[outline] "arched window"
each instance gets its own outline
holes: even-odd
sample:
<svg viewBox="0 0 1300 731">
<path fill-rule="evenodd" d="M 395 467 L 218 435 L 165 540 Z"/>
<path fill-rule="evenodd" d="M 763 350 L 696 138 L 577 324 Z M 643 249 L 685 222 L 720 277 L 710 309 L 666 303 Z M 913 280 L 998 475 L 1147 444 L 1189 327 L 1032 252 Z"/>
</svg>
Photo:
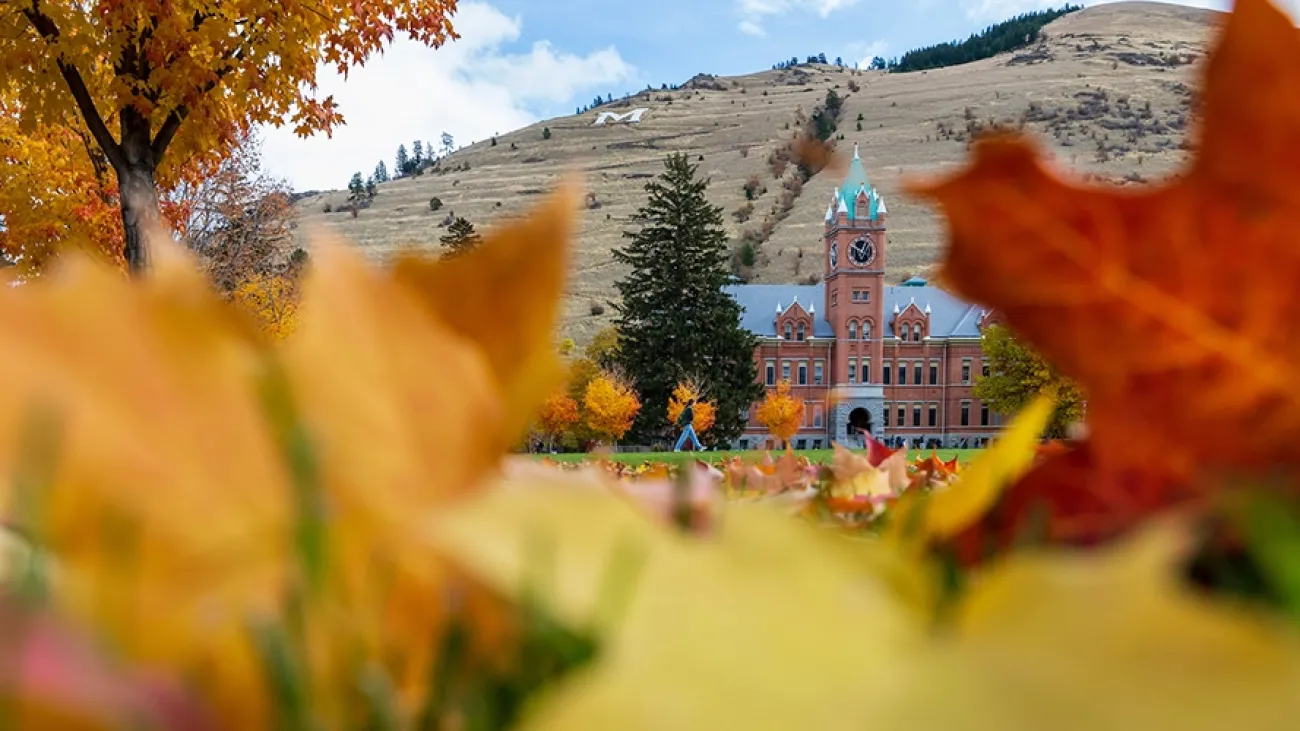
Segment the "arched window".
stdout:
<svg viewBox="0 0 1300 731">
<path fill-rule="evenodd" d="M 791 324 L 787 322 L 784 326 L 783 336 L 785 340 L 790 340 L 792 336 L 792 328 Z"/>
<path fill-rule="evenodd" d="M 850 321 L 848 324 L 848 339 L 853 340 L 857 339 L 857 332 L 858 330 L 856 321 Z"/>
<path fill-rule="evenodd" d="M 806 335 L 805 324 L 800 322 L 797 327 L 797 340 L 801 342 L 805 340 Z"/>
<path fill-rule="evenodd" d="M 862 324 L 861 333 L 862 340 L 869 340 L 871 336 L 872 326 L 870 320 L 864 320 Z"/>
<path fill-rule="evenodd" d="M 914 324 L 912 330 L 913 340 L 918 342 L 922 340 L 921 333 L 921 326 L 918 324 Z"/>
<path fill-rule="evenodd" d="M 909 329 L 907 325 L 899 325 L 898 328 L 898 336 L 900 340 L 904 341 L 908 340 L 909 333 Z"/>
</svg>

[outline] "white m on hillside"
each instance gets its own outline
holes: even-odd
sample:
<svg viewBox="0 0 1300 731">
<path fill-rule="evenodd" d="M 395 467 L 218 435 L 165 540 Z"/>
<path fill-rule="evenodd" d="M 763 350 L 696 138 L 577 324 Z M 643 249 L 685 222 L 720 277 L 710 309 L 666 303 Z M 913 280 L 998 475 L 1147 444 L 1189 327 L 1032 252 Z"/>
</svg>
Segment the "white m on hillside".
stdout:
<svg viewBox="0 0 1300 731">
<path fill-rule="evenodd" d="M 592 126 L 598 126 L 605 125 L 607 121 L 612 122 L 639 123 L 644 113 L 649 110 L 646 108 L 638 108 L 632 110 L 625 114 L 620 114 L 610 111 L 605 111 L 600 113 Z"/>
</svg>

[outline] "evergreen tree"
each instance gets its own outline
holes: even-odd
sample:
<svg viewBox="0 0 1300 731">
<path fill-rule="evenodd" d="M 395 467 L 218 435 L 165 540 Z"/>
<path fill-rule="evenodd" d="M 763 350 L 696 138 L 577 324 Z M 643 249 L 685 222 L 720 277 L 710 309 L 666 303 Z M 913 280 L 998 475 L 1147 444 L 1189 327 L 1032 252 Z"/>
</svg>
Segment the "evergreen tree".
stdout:
<svg viewBox="0 0 1300 731">
<path fill-rule="evenodd" d="M 412 158 L 411 163 L 414 169 L 418 169 L 424 166 L 424 148 L 422 142 L 416 139 L 413 144 Z"/>
<path fill-rule="evenodd" d="M 410 170 L 410 159 L 404 144 L 401 144 L 397 150 L 395 162 L 395 171 L 399 176 L 409 174 Z"/>
<path fill-rule="evenodd" d="M 444 156 L 450 155 L 455 149 L 454 137 L 449 133 L 444 131 L 441 136 L 442 149 Z"/>
<path fill-rule="evenodd" d="M 367 180 L 365 186 L 365 193 L 368 198 L 372 198 L 376 195 L 377 189 L 377 185 L 374 177 L 373 176 Z"/>
<path fill-rule="evenodd" d="M 440 241 L 443 246 L 449 249 L 448 255 L 455 255 L 467 252 L 480 242 L 481 238 L 476 232 L 472 224 L 466 219 L 462 217 L 456 217 L 448 227 L 448 233 L 440 237 Z"/>
<path fill-rule="evenodd" d="M 365 195 L 365 182 L 360 172 L 355 172 L 349 183 L 348 188 L 350 192 L 350 198 L 358 199 Z"/>
<path fill-rule="evenodd" d="M 635 384 L 644 404 L 631 435 L 641 441 L 668 436 L 673 427 L 666 422 L 666 410 L 672 390 L 680 379 L 695 376 L 704 382 L 708 397 L 718 402 L 717 422 L 704 438 L 728 443 L 743 432 L 746 409 L 763 394 L 753 360 L 756 338 L 740 325 L 741 307 L 723 288 L 736 282 L 730 267 L 731 254 L 723 227 L 722 207 L 710 205 L 704 193 L 708 182 L 696 178 L 697 169 L 683 153 L 668 156 L 663 175 L 647 185 L 648 201 L 637 214 L 644 226 L 637 232 L 624 232 L 629 244 L 613 253 L 616 261 L 630 267 L 629 275 L 615 284 L 622 297 L 617 322 L 620 334 L 619 366 Z"/>
<path fill-rule="evenodd" d="M 376 167 L 373 176 L 374 180 L 378 183 L 388 182 L 391 179 L 385 163 L 381 160 Z"/>
</svg>

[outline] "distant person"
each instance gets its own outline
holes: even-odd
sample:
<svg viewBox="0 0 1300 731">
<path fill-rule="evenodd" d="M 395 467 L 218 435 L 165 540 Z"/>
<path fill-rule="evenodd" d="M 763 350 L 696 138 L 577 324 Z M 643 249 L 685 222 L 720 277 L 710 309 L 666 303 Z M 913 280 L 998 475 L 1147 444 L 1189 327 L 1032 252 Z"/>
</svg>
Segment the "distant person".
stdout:
<svg viewBox="0 0 1300 731">
<path fill-rule="evenodd" d="M 674 452 L 680 452 L 683 445 L 689 437 L 693 445 L 695 450 L 700 451 L 705 449 L 699 440 L 693 426 L 693 406 L 696 400 L 690 399 L 679 416 L 677 423 L 680 426 L 684 426 L 683 430 L 674 448 Z"/>
</svg>

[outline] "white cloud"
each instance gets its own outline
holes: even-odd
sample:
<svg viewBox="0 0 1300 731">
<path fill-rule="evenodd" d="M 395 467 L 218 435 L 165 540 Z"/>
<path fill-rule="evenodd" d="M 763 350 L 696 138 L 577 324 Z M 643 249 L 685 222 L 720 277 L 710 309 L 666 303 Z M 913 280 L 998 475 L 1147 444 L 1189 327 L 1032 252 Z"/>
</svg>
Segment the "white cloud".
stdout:
<svg viewBox="0 0 1300 731">
<path fill-rule="evenodd" d="M 322 69 L 319 76 L 320 95 L 333 95 L 347 123 L 334 131 L 332 140 L 321 133 L 306 139 L 297 138 L 290 126 L 263 129 L 264 159 L 270 172 L 286 178 L 299 190 L 342 188 L 354 171 L 367 176 L 381 159 L 392 169 L 396 146 L 419 139 L 439 145 L 440 133 L 447 131 L 462 145 L 537 122 L 534 105 L 549 106 L 567 102 L 581 91 L 616 91 L 609 86 L 628 84 L 638 75 L 613 47 L 578 55 L 557 51 L 549 42 L 539 41 L 525 54 L 503 54 L 501 46 L 521 37 L 521 23 L 483 2 L 461 3 L 452 23 L 462 38 L 435 50 L 403 38 L 396 39 L 384 54 L 351 71 L 346 81 L 332 70 Z"/>
<path fill-rule="evenodd" d="M 741 32 L 755 36 L 765 36 L 766 32 L 761 23 L 770 16 L 778 16 L 793 12 L 812 12 L 824 19 L 834 12 L 855 5 L 859 0 L 737 0 L 737 8 L 741 19 L 738 25 Z"/>
<path fill-rule="evenodd" d="M 870 43 L 853 43 L 848 46 L 848 54 L 849 58 L 856 58 L 859 67 L 864 69 L 868 67 L 875 56 L 886 57 L 890 46 L 885 40 L 876 40 Z"/>
</svg>

